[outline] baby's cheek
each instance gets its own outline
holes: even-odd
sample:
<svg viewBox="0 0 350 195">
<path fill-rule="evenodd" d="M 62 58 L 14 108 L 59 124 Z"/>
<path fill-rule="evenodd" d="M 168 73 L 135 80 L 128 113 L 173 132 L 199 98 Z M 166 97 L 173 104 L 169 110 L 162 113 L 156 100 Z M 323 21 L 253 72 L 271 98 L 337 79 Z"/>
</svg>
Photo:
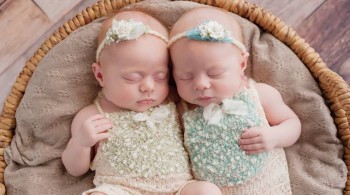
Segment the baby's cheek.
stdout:
<svg viewBox="0 0 350 195">
<path fill-rule="evenodd" d="M 239 86 L 235 85 L 237 84 L 226 82 L 228 83 L 222 83 L 224 84 L 220 85 L 220 92 L 223 97 L 228 98 L 232 97 L 237 91 L 239 87 Z"/>
<path fill-rule="evenodd" d="M 119 98 L 123 101 L 131 100 L 131 99 L 135 98 L 137 92 L 136 90 L 138 89 L 135 89 L 129 86 L 130 87 L 125 87 L 118 89 Z"/>
<path fill-rule="evenodd" d="M 167 83 L 161 90 L 161 96 L 165 98 L 168 96 L 169 92 L 169 87 Z"/>
<path fill-rule="evenodd" d="M 189 89 L 185 87 L 178 87 L 178 92 L 180 97 L 186 101 L 189 101 L 190 99 L 190 94 L 191 94 Z"/>
</svg>

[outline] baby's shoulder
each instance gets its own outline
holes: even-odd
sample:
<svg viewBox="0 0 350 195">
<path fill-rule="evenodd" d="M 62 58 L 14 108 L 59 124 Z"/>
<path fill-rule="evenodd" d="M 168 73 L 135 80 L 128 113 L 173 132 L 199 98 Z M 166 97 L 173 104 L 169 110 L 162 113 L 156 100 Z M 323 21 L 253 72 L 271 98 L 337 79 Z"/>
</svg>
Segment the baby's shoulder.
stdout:
<svg viewBox="0 0 350 195">
<path fill-rule="evenodd" d="M 265 103 L 270 103 L 274 102 L 275 103 L 279 102 L 282 98 L 280 92 L 274 87 L 268 84 L 264 83 L 256 83 L 255 86 L 255 88 L 258 94 L 260 100 L 263 105 L 267 104 Z"/>
<path fill-rule="evenodd" d="M 87 119 L 91 116 L 98 114 L 99 114 L 98 109 L 97 111 L 96 105 L 92 104 L 89 105 L 83 108 L 79 111 L 78 111 L 73 120 L 73 124 L 76 123 L 81 123 Z"/>
<path fill-rule="evenodd" d="M 92 104 L 88 105 L 80 110 L 77 114 L 78 116 L 78 114 L 85 115 L 90 115 L 97 114 L 99 113 L 97 109 L 95 104 Z"/>
<path fill-rule="evenodd" d="M 261 95 L 275 94 L 278 93 L 279 95 L 279 91 L 275 88 L 272 86 L 268 84 L 264 83 L 255 82 L 254 84 L 254 88 L 256 89 L 260 96 Z"/>
</svg>

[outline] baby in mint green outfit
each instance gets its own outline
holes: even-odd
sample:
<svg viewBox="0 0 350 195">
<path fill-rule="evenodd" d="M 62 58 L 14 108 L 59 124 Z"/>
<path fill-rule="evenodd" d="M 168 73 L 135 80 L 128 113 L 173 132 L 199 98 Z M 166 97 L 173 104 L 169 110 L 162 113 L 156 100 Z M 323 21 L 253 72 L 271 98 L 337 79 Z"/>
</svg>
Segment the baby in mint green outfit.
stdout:
<svg viewBox="0 0 350 195">
<path fill-rule="evenodd" d="M 244 73 L 249 55 L 242 41 L 242 35 L 240 27 L 230 14 L 217 8 L 199 8 L 191 11 L 182 16 L 175 24 L 170 34 L 170 40 L 168 45 L 173 63 L 173 73 L 179 95 L 184 101 L 182 106 L 185 144 L 190 156 L 194 178 L 201 181 L 208 181 L 216 185 L 219 190 L 218 194 L 291 194 L 287 162 L 283 148 L 294 144 L 300 135 L 301 127 L 300 121 L 293 111 L 285 104 L 279 92 L 273 87 L 263 83 L 258 83 L 251 79 L 247 79 Z"/>
<path fill-rule="evenodd" d="M 191 158 L 194 172 L 198 173 L 197 177 L 210 180 L 221 186 L 237 184 L 241 184 L 260 173 L 267 162 L 269 155 L 268 151 L 254 155 L 248 155 L 240 147 L 238 142 L 243 130 L 258 126 L 267 125 L 266 121 L 260 114 L 261 107 L 259 103 L 253 80 L 250 80 L 249 88 L 244 89 L 232 98 L 224 100 L 221 106 L 221 110 L 226 110 L 223 112 L 224 116 L 220 121 L 215 122 L 207 120 L 203 117 L 203 112 L 212 115 L 219 115 L 220 112 L 214 113 L 210 107 L 199 107 L 184 114 L 184 121 L 186 132 L 186 137 L 185 141 L 191 152 Z"/>
</svg>

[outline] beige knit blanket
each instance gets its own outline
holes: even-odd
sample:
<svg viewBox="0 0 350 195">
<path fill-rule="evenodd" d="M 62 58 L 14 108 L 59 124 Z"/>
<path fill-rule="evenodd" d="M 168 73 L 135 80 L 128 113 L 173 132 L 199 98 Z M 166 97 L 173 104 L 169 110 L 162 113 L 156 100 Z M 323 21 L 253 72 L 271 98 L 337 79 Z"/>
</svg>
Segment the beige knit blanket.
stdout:
<svg viewBox="0 0 350 195">
<path fill-rule="evenodd" d="M 61 155 L 70 137 L 70 125 L 73 117 L 83 107 L 90 104 L 99 89 L 91 70 L 91 65 L 94 61 L 98 33 L 102 20 L 98 20 L 77 30 L 53 48 L 39 64 L 28 85 L 24 96 L 16 113 L 17 124 L 16 133 L 11 144 L 5 151 L 5 158 L 8 165 L 5 171 L 5 182 L 8 194 L 60 194 L 64 195 L 73 194 L 78 194 L 92 187 L 93 171 L 79 177 L 70 176 L 66 171 L 61 161 Z M 337 132 L 329 110 L 316 82 L 308 70 L 293 52 L 285 45 L 247 20 L 232 14 L 239 22 L 243 29 L 244 41 L 251 55 L 246 73 L 257 81 L 267 83 L 277 88 L 282 94 L 284 100 L 297 114 L 302 122 L 302 134 L 296 144 L 286 149 L 293 194 L 341 194 L 345 185 L 347 170 L 342 158 L 342 144 L 336 136 Z M 170 28 L 175 21 L 186 11 L 202 5 L 190 2 L 172 2 L 165 0 L 138 3 L 130 6 L 145 10 L 163 21 Z"/>
</svg>

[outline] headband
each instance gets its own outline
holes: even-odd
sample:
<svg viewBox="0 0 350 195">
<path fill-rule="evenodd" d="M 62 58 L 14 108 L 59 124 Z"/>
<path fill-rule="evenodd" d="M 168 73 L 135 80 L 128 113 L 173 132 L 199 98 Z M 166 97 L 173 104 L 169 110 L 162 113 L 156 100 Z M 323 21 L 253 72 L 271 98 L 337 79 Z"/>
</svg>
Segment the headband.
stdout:
<svg viewBox="0 0 350 195">
<path fill-rule="evenodd" d="M 162 34 L 151 29 L 150 28 L 150 27 L 146 25 L 141 22 L 135 21 L 133 19 L 125 20 L 119 20 L 113 19 L 112 21 L 112 25 L 108 30 L 105 36 L 105 37 L 99 46 L 96 52 L 96 63 L 97 61 L 98 63 L 100 54 L 105 45 L 110 45 L 114 43 L 118 43 L 122 41 L 132 40 L 137 38 L 144 34 L 148 34 L 153 35 L 160 38 L 165 42 L 168 43 L 168 39 L 163 35 Z"/>
<path fill-rule="evenodd" d="M 169 47 L 176 41 L 184 37 L 186 37 L 189 39 L 201 41 L 220 42 L 227 43 L 231 43 L 238 47 L 243 53 L 247 52 L 245 46 L 239 41 L 232 36 L 231 37 L 231 32 L 227 30 L 220 24 L 218 22 L 209 20 L 210 21 L 204 21 L 204 22 L 189 30 L 178 34 L 171 38 L 169 42 L 168 43 L 168 47 Z"/>
</svg>

